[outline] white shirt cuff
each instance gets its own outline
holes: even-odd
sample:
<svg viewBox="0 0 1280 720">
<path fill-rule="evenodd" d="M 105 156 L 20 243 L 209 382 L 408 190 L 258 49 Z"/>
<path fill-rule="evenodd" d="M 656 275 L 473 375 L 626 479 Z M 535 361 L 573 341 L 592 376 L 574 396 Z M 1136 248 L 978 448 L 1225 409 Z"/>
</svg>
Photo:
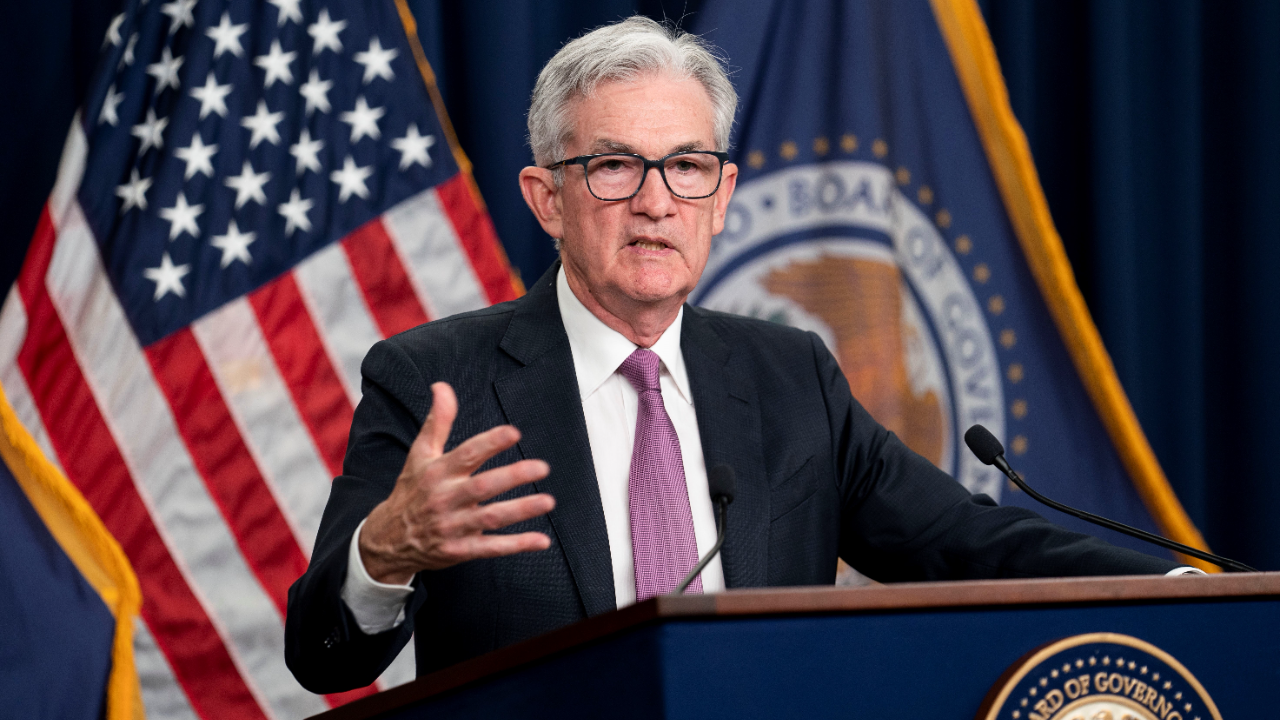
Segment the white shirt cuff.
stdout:
<svg viewBox="0 0 1280 720">
<path fill-rule="evenodd" d="M 365 521 L 362 521 L 353 535 L 349 548 L 347 573 L 340 596 L 352 613 L 361 631 L 369 635 L 384 632 L 400 625 L 405 620 L 405 608 L 408 598 L 413 592 L 412 586 L 377 582 L 369 575 L 361 558 L 358 543 Z"/>
<path fill-rule="evenodd" d="M 1181 567 L 1175 568 L 1166 573 L 1166 576 L 1191 575 L 1204 575 L 1208 574 L 1199 569 L 1188 566 L 1183 566 Z"/>
</svg>

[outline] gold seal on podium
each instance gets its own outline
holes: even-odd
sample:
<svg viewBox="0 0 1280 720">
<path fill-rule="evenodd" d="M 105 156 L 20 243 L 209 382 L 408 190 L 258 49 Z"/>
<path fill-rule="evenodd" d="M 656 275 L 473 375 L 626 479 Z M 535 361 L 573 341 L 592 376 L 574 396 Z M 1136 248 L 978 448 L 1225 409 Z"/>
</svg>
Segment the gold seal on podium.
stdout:
<svg viewBox="0 0 1280 720">
<path fill-rule="evenodd" d="M 1180 662 L 1163 650 L 1138 638 L 1116 633 L 1089 633 L 1062 639 L 1033 651 L 1010 667 L 991 689 L 976 717 L 981 720 L 1222 720 L 1219 711 L 1202 685 Z"/>
</svg>

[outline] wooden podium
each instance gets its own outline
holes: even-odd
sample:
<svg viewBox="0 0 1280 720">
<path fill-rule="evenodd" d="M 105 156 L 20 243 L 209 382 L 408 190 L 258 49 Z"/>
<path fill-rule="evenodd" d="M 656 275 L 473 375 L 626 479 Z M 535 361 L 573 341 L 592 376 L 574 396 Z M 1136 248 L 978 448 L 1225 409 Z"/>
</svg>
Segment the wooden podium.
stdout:
<svg viewBox="0 0 1280 720">
<path fill-rule="evenodd" d="M 591 619 L 463 663 L 317 716 L 326 720 L 438 718 L 917 718 L 966 720 L 988 712 L 983 700 L 1019 660 L 1048 643 L 1087 633 L 1118 633 L 1142 640 L 1174 658 L 1199 681 L 1225 719 L 1280 716 L 1280 572 L 1247 575 L 1023 580 L 733 591 L 709 596 L 662 597 Z M 1024 711 L 1002 716 L 1034 720 L 1037 716 Z"/>
</svg>

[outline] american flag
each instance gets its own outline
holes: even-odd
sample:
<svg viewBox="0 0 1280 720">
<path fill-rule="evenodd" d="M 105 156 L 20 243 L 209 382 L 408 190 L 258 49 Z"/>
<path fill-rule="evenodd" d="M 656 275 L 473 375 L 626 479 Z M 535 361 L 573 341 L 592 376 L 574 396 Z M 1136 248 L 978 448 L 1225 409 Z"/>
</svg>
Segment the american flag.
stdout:
<svg viewBox="0 0 1280 720">
<path fill-rule="evenodd" d="M 371 343 L 425 321 L 512 298 L 518 291 L 444 117 L 433 102 L 430 73 L 403 0 L 131 0 L 109 27 L 91 94 L 71 127 L 57 178 L 19 277 L 0 310 L 0 382 L 25 425 L 87 499 L 125 550 L 140 579 L 144 602 L 135 630 L 136 661 L 150 717 L 291 718 L 311 715 L 350 698 L 313 696 L 298 685 L 284 664 L 283 623 L 288 585 L 304 571 L 333 476 L 340 474 L 350 421 L 360 393 L 359 363 Z M 413 677 L 410 652 L 379 681 L 383 686 Z"/>
</svg>

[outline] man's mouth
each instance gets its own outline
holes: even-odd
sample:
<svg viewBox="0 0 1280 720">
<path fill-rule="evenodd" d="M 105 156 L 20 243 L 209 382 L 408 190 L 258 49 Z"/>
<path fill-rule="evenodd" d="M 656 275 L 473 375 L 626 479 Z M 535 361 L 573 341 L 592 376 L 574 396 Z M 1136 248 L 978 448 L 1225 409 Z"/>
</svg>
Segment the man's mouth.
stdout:
<svg viewBox="0 0 1280 720">
<path fill-rule="evenodd" d="M 639 238 L 630 243 L 631 246 L 644 250 L 659 251 L 666 249 L 669 247 L 666 243 L 660 240 L 648 238 Z"/>
</svg>

